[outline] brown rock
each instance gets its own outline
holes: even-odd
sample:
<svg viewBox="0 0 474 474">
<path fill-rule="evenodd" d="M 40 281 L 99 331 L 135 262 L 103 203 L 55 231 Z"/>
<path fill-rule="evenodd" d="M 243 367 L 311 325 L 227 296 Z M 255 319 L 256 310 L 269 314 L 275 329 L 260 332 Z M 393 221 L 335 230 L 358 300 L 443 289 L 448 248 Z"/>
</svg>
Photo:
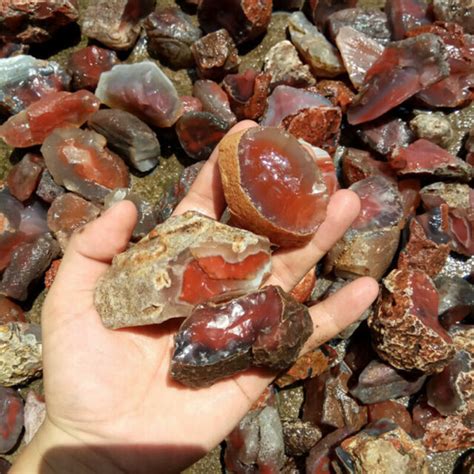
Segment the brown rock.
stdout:
<svg viewBox="0 0 474 474">
<path fill-rule="evenodd" d="M 411 433 L 412 423 L 411 416 L 407 409 L 401 404 L 390 400 L 388 401 L 367 405 L 368 413 L 368 419 L 370 423 L 383 419 L 391 420 L 406 432 Z"/>
<path fill-rule="evenodd" d="M 2 325 L 6 324 L 10 322 L 26 322 L 25 316 L 22 308 L 12 301 L 4 296 L 0 296 L 0 324 Z"/>
<path fill-rule="evenodd" d="M 10 193 L 20 201 L 26 201 L 35 191 L 43 171 L 45 167 L 44 162 L 41 156 L 29 153 L 23 157 L 21 161 L 14 166 L 10 171 L 7 178 L 7 183 Z"/>
<path fill-rule="evenodd" d="M 283 434 L 286 454 L 290 456 L 300 456 L 308 453 L 313 446 L 322 438 L 321 431 L 310 422 L 304 422 L 299 419 L 295 419 L 291 420 L 283 420 L 282 423 Z"/>
<path fill-rule="evenodd" d="M 292 297 L 293 297 L 298 301 L 302 303 L 306 302 L 310 298 L 313 291 L 316 280 L 316 272 L 314 268 L 307 272 L 307 273 L 299 283 L 292 289 L 290 293 Z"/>
</svg>

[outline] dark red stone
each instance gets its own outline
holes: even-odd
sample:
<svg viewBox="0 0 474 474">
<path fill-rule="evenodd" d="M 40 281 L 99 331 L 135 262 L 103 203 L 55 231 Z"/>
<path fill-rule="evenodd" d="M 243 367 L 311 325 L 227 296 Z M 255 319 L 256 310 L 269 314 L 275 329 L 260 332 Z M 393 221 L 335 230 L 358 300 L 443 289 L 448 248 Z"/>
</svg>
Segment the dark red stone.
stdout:
<svg viewBox="0 0 474 474">
<path fill-rule="evenodd" d="M 192 112 L 200 112 L 203 110 L 203 106 L 201 102 L 198 98 L 190 96 L 181 96 L 180 98 L 182 103 L 183 111 L 183 113 Z"/>
<path fill-rule="evenodd" d="M 313 22 L 322 30 L 324 30 L 329 16 L 338 11 L 350 8 L 356 6 L 357 0 L 309 0 L 309 8 L 312 15 Z"/>
<path fill-rule="evenodd" d="M 401 40 L 405 38 L 409 30 L 413 28 L 431 23 L 428 14 L 428 4 L 423 0 L 387 0 L 385 6 L 385 11 L 387 15 L 392 33 L 393 40 Z"/>
<path fill-rule="evenodd" d="M 91 93 L 87 91 L 79 91 L 74 93 L 64 92 L 52 93 L 32 104 L 27 109 L 12 117 L 0 127 L 0 136 L 10 146 L 23 148 L 41 144 L 49 134 L 59 127 L 79 127 L 92 115 L 99 109 L 100 101 Z"/>
<path fill-rule="evenodd" d="M 441 38 L 435 34 L 426 33 L 413 38 L 391 43 L 384 50 L 381 57 L 372 65 L 365 78 L 365 85 L 348 112 L 348 120 L 350 124 L 355 125 L 375 119 L 387 112 L 422 90 L 449 75 L 449 67 L 446 48 Z"/>
<path fill-rule="evenodd" d="M 449 329 L 454 324 L 456 324 L 474 312 L 474 286 L 466 280 L 455 276 L 451 277 L 445 276 L 440 276 L 435 281 L 440 297 L 439 314 L 440 318 L 440 322 L 445 329 Z"/>
<path fill-rule="evenodd" d="M 187 112 L 178 121 L 176 125 L 176 131 L 180 144 L 187 155 L 196 160 L 200 160 L 207 159 L 220 141 L 223 138 L 229 127 L 228 123 L 223 121 L 211 113 L 207 112 Z"/>
<path fill-rule="evenodd" d="M 198 5 L 197 15 L 200 24 L 206 32 L 210 32 L 215 31 L 221 28 L 225 28 L 233 38 L 237 44 L 242 44 L 256 38 L 266 32 L 268 26 L 270 22 L 272 10 L 272 0 L 262 0 L 258 2 L 250 0 L 201 0 Z"/>
<path fill-rule="evenodd" d="M 171 372 L 174 378 L 189 386 L 196 387 L 207 386 L 222 378 L 230 376 L 247 368 L 251 365 L 279 370 L 288 368 L 296 359 L 304 343 L 313 332 L 313 325 L 306 307 L 297 302 L 277 287 L 269 286 L 263 289 L 226 303 L 217 304 L 209 303 L 197 306 L 181 327 L 175 339 L 175 349 L 171 366 Z M 225 325 L 215 323 L 218 321 L 226 321 Z"/>
<path fill-rule="evenodd" d="M 112 67 L 120 62 L 115 52 L 95 46 L 88 46 L 72 53 L 69 58 L 68 65 L 68 69 L 72 77 L 72 86 L 75 90 L 86 89 L 94 91 L 99 81 L 100 75 L 104 72 L 109 71 Z"/>
<path fill-rule="evenodd" d="M 237 119 L 231 109 L 228 96 L 221 87 L 217 83 L 210 80 L 197 80 L 193 86 L 193 96 L 199 99 L 202 105 L 203 111 L 208 112 L 214 115 L 219 119 L 227 123 L 229 128 L 236 123 Z"/>
<path fill-rule="evenodd" d="M 415 216 L 417 208 L 419 207 L 421 200 L 420 195 L 420 191 L 421 185 L 419 180 L 415 178 L 400 179 L 397 184 L 401 199 L 403 208 L 404 217 L 406 221 L 410 218 Z"/>
<path fill-rule="evenodd" d="M 57 275 L 62 259 L 58 259 L 52 261 L 50 268 L 46 271 L 44 279 L 45 286 L 48 290 L 52 285 Z"/>
<path fill-rule="evenodd" d="M 145 21 L 144 25 L 147 33 L 148 43 L 148 50 L 153 57 L 156 57 L 165 63 L 176 69 L 193 67 L 194 61 L 190 46 L 202 36 L 201 30 L 192 24 L 191 18 L 176 7 L 169 7 L 167 8 L 161 8 L 148 16 Z"/>
<path fill-rule="evenodd" d="M 323 80 L 318 82 L 316 86 L 312 87 L 315 91 L 332 102 L 334 106 L 340 107 L 342 112 L 345 113 L 353 101 L 355 97 L 354 93 L 341 81 L 331 80 Z"/>
<path fill-rule="evenodd" d="M 10 171 L 7 177 L 7 183 L 10 193 L 20 201 L 26 201 L 35 192 L 42 173 L 45 167 L 44 161 L 40 155 L 29 153 L 23 157 L 21 161 L 14 166 Z"/>
<path fill-rule="evenodd" d="M 4 296 L 0 296 L 0 325 L 6 324 L 10 322 L 27 322 L 22 308 L 12 301 Z"/>
<path fill-rule="evenodd" d="M 236 72 L 240 63 L 237 49 L 228 32 L 224 29 L 220 29 L 201 38 L 192 45 L 191 48 L 199 75 L 203 78 L 216 80 L 220 80 L 227 74 Z"/>
<path fill-rule="evenodd" d="M 405 407 L 399 403 L 391 400 L 367 405 L 368 413 L 368 421 L 371 423 L 381 419 L 387 419 L 392 421 L 402 428 L 405 432 L 410 433 L 412 425 L 411 415 Z"/>
<path fill-rule="evenodd" d="M 315 285 L 316 279 L 316 273 L 314 268 L 308 272 L 302 280 L 291 290 L 290 295 L 298 301 L 298 302 L 303 303 L 307 301 L 310 297 Z"/>
<path fill-rule="evenodd" d="M 24 412 L 24 405 L 22 399 L 15 389 L 0 387 L 0 453 L 4 454 L 12 450 L 17 443 L 23 428 Z"/>
<path fill-rule="evenodd" d="M 469 209 L 460 209 L 456 208 L 448 210 L 448 225 L 447 232 L 452 238 L 451 243 L 453 250 L 464 255 L 469 256 L 474 255 L 474 210 L 471 206 Z"/>
<path fill-rule="evenodd" d="M 266 101 L 268 96 L 271 79 L 270 73 L 259 73 L 252 69 L 248 69 L 244 72 L 239 74 L 230 74 L 225 77 L 223 83 L 223 87 L 229 97 L 231 108 L 239 120 L 245 119 L 256 120 L 260 118 L 263 114 L 267 105 Z"/>
<path fill-rule="evenodd" d="M 28 0 L 20 2 L 16 0 L 5 0 L 0 3 L 0 17 L 2 20 L 0 24 L 0 40 L 5 41 L 17 41 L 27 43 L 35 43 L 47 41 L 59 28 L 77 20 L 79 16 L 79 6 L 77 0 Z"/>
</svg>

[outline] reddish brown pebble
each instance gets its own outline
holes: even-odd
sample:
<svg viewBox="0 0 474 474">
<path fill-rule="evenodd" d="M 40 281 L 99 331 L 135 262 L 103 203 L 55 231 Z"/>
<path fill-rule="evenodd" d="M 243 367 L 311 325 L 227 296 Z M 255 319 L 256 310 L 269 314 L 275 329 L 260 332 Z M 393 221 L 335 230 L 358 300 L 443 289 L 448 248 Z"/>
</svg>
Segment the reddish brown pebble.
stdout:
<svg viewBox="0 0 474 474">
<path fill-rule="evenodd" d="M 44 279 L 45 285 L 45 286 L 48 290 L 52 285 L 53 284 L 58 272 L 62 259 L 58 259 L 53 261 L 49 269 L 46 271 Z"/>
<path fill-rule="evenodd" d="M 0 296 L 0 325 L 6 324 L 10 322 L 27 322 L 22 308 L 12 301 L 4 296 Z"/>
<path fill-rule="evenodd" d="M 104 72 L 109 71 L 112 67 L 120 62 L 115 52 L 95 46 L 88 46 L 72 53 L 68 62 L 68 69 L 72 77 L 72 86 L 75 90 L 84 89 L 95 90 L 99 81 L 100 75 Z"/>
<path fill-rule="evenodd" d="M 221 120 L 228 124 L 229 128 L 235 124 L 237 119 L 231 109 L 228 97 L 220 85 L 215 82 L 210 80 L 197 80 L 193 86 L 193 96 L 199 99 L 205 112 L 211 113 Z"/>
<path fill-rule="evenodd" d="M 314 22 L 319 28 L 324 29 L 326 26 L 329 16 L 338 11 L 347 9 L 356 6 L 357 0 L 309 0 L 309 11 L 311 12 L 312 18 Z"/>
<path fill-rule="evenodd" d="M 194 43 L 191 47 L 198 71 L 199 75 L 204 78 L 216 80 L 220 80 L 227 74 L 236 72 L 240 63 L 237 48 L 228 33 L 225 29 L 221 29 L 203 37 Z"/>
<path fill-rule="evenodd" d="M 336 106 L 340 107 L 342 113 L 345 113 L 355 98 L 355 94 L 342 81 L 328 80 L 323 80 L 319 82 L 314 86 L 314 90 L 323 96 L 327 98 Z"/>
<path fill-rule="evenodd" d="M 203 106 L 201 102 L 198 98 L 191 96 L 181 96 L 180 99 L 182 104 L 183 110 L 183 114 L 187 113 L 188 112 L 200 112 L 203 110 Z"/>
<path fill-rule="evenodd" d="M 394 401 L 386 401 L 367 405 L 368 413 L 368 418 L 369 422 L 374 422 L 381 419 L 389 419 L 401 427 L 405 432 L 409 433 L 411 432 L 412 424 L 411 416 L 407 409 L 401 404 Z"/>
<path fill-rule="evenodd" d="M 392 36 L 393 40 L 400 40 L 404 39 L 408 31 L 413 28 L 431 23 L 431 22 L 428 16 L 428 4 L 423 0 L 386 0 L 385 8 L 392 32 Z"/>
<path fill-rule="evenodd" d="M 439 244 L 431 240 L 427 237 L 423 228 L 416 219 L 412 219 L 410 223 L 410 236 L 407 244 L 400 254 L 397 265 L 397 268 L 401 270 L 421 270 L 431 277 L 435 277 L 441 270 L 444 266 L 450 251 L 450 244 Z"/>
<path fill-rule="evenodd" d="M 14 166 L 10 171 L 7 177 L 7 183 L 10 193 L 20 201 L 26 201 L 35 191 L 45 166 L 44 161 L 40 155 L 29 153 L 23 157 L 21 161 Z"/>
<path fill-rule="evenodd" d="M 302 303 L 306 302 L 310 297 L 316 281 L 316 273 L 314 268 L 307 272 L 307 273 L 299 283 L 291 290 L 290 295 L 298 301 Z"/>
<path fill-rule="evenodd" d="M 22 398 L 16 390 L 10 388 L 0 387 L 0 453 L 4 454 L 12 450 L 17 443 L 23 428 L 24 414 L 24 406 Z"/>
<path fill-rule="evenodd" d="M 438 293 L 431 279 L 424 273 L 418 270 L 393 270 L 384 281 L 384 287 L 375 312 L 368 320 L 372 335 L 372 343 L 379 356 L 397 368 L 405 370 L 417 370 L 427 373 L 433 373 L 440 372 L 447 365 L 454 355 L 455 350 L 451 338 L 438 321 Z"/>
</svg>

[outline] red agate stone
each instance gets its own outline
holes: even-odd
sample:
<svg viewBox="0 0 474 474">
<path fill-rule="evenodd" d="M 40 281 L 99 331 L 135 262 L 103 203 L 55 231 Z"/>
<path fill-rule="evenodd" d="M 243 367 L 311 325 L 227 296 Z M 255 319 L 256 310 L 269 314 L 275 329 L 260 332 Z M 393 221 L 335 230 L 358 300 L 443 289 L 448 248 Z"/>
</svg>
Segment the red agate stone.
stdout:
<svg viewBox="0 0 474 474">
<path fill-rule="evenodd" d="M 0 324 L 2 325 L 6 324 L 10 322 L 27 322 L 22 308 L 15 303 L 11 300 L 3 296 L 0 296 Z"/>
<path fill-rule="evenodd" d="M 79 16 L 79 6 L 77 0 L 5 0 L 0 3 L 0 16 L 1 20 L 0 29 L 0 41 L 17 41 L 25 43 L 35 43 L 47 41 L 59 28 L 77 20 Z"/>
<path fill-rule="evenodd" d="M 155 0 L 97 0 L 89 4 L 83 14 L 82 23 L 82 33 L 89 38 L 94 39 L 113 49 L 120 50 L 126 50 L 131 48 L 135 43 L 140 33 L 143 19 L 153 11 L 155 6 Z"/>
<path fill-rule="evenodd" d="M 383 46 L 365 34 L 349 26 L 344 26 L 339 31 L 335 40 L 343 61 L 345 67 L 352 83 L 355 88 L 359 89 L 363 86 L 366 75 L 372 66 L 380 57 L 383 51 Z"/>
<path fill-rule="evenodd" d="M 405 432 L 410 433 L 412 426 L 412 421 L 411 416 L 407 409 L 402 404 L 389 400 L 387 401 L 371 404 L 367 406 L 368 412 L 368 421 L 371 423 L 383 419 L 387 419 L 392 421 L 401 427 Z"/>
<path fill-rule="evenodd" d="M 203 303 L 211 299 L 242 294 L 257 289 L 268 276 L 271 266 L 269 240 L 246 231 L 228 226 L 194 212 L 188 212 L 180 216 L 173 216 L 158 226 L 137 244 L 116 258 L 96 289 L 95 302 L 98 311 L 107 327 L 115 328 L 159 323 L 171 318 L 188 316 L 195 305 Z"/>
<path fill-rule="evenodd" d="M 22 398 L 16 390 L 10 388 L 0 387 L 0 453 L 6 453 L 12 450 L 17 443 L 21 434 L 23 428 L 24 412 L 24 407 Z"/>
<path fill-rule="evenodd" d="M 139 63 L 131 64 L 116 65 L 109 71 L 102 74 L 95 93 L 103 103 L 112 108 L 122 109 L 135 115 L 151 125 L 159 127 L 171 127 L 182 114 L 182 105 L 174 85 L 157 65 L 150 61 L 144 61 Z"/>
<path fill-rule="evenodd" d="M 53 284 L 59 270 L 60 264 L 61 266 L 62 259 L 56 259 L 58 260 L 53 260 L 50 267 L 46 272 L 44 278 L 45 287 L 48 289 L 51 288 L 52 284 Z"/>
<path fill-rule="evenodd" d="M 426 174 L 442 178 L 458 179 L 464 181 L 469 181 L 474 174 L 474 168 L 462 160 L 452 155 L 443 148 L 425 139 L 419 139 L 407 147 L 400 147 L 393 153 L 389 159 L 390 165 L 396 170 L 399 175 L 411 175 Z"/>
<path fill-rule="evenodd" d="M 176 133 L 183 149 L 188 156 L 196 160 L 200 160 L 207 159 L 218 144 L 225 135 L 229 127 L 228 123 L 222 120 L 212 113 L 206 112 L 187 112 L 178 121 L 176 125 Z"/>
<path fill-rule="evenodd" d="M 198 98 L 191 96 L 181 96 L 180 98 L 182 103 L 183 109 L 183 114 L 189 112 L 200 112 L 203 110 L 203 106 L 201 102 Z"/>
<path fill-rule="evenodd" d="M 219 304 L 208 303 L 196 307 L 180 328 L 175 340 L 175 350 L 172 358 L 171 369 L 172 376 L 184 384 L 193 387 L 209 386 L 221 378 L 230 376 L 251 366 L 266 367 L 279 370 L 288 368 L 296 359 L 303 345 L 312 333 L 313 325 L 307 308 L 294 300 L 278 287 L 269 286 L 263 289 L 231 301 Z"/>
<path fill-rule="evenodd" d="M 355 96 L 351 89 L 345 85 L 342 81 L 328 80 L 322 80 L 314 87 L 315 91 L 328 99 L 336 106 L 340 107 L 342 112 L 345 113 L 347 109 L 354 99 Z"/>
<path fill-rule="evenodd" d="M 97 206 L 72 193 L 65 193 L 54 200 L 49 209 L 47 220 L 49 229 L 54 233 L 62 248 L 65 249 L 69 238 L 75 230 L 76 230 L 98 217 L 100 210 Z"/>
<path fill-rule="evenodd" d="M 423 0 L 387 0 L 385 6 L 385 11 L 387 15 L 392 33 L 392 38 L 395 40 L 400 40 L 404 39 L 410 29 L 431 23 L 430 19 L 428 17 L 428 4 Z"/>
<path fill-rule="evenodd" d="M 76 90 L 84 89 L 95 90 L 99 81 L 100 75 L 104 72 L 109 71 L 112 67 L 120 62 L 116 53 L 110 50 L 94 46 L 88 46 L 72 53 L 68 61 L 68 69 L 72 77 L 72 87 Z"/>
<path fill-rule="evenodd" d="M 14 166 L 10 171 L 7 177 L 7 183 L 10 193 L 20 201 L 26 201 L 34 192 L 38 184 L 41 175 L 45 167 L 44 162 L 41 156 L 29 153 L 23 157 L 21 161 Z"/>
<path fill-rule="evenodd" d="M 0 127 L 0 136 L 9 146 L 23 148 L 41 144 L 52 131 L 60 127 L 79 127 L 84 123 L 99 109 L 100 101 L 91 93 L 87 91 L 79 91 L 74 93 L 64 92 L 58 92 L 50 94 L 31 105 L 23 111 L 12 117 Z"/>
<path fill-rule="evenodd" d="M 464 255 L 470 256 L 474 255 L 474 210 L 472 207 L 468 209 L 450 209 L 448 213 L 448 222 L 447 233 L 451 236 L 452 240 L 451 245 L 455 251 Z"/>
<path fill-rule="evenodd" d="M 449 67 L 445 45 L 439 36 L 430 33 L 426 33 L 409 39 L 391 43 L 385 48 L 379 59 L 375 62 L 367 73 L 364 81 L 365 85 L 348 112 L 348 120 L 350 124 L 355 125 L 375 119 L 400 104 L 420 91 L 449 75 Z"/>
<path fill-rule="evenodd" d="M 328 195 L 332 196 L 340 187 L 334 162 L 329 153 L 321 148 L 313 146 L 302 140 L 300 141 L 308 150 L 311 154 L 317 166 L 321 172 L 326 186 Z"/>
<path fill-rule="evenodd" d="M 216 80 L 222 79 L 226 74 L 236 72 L 240 63 L 237 49 L 228 32 L 224 29 L 220 29 L 201 38 L 192 45 L 191 48 L 199 75 L 204 78 Z"/>
<path fill-rule="evenodd" d="M 426 186 L 421 189 L 420 192 L 421 199 L 423 203 L 423 207 L 427 210 L 438 207 L 442 204 L 446 204 L 452 208 L 461 208 L 466 209 L 470 207 L 474 207 L 474 190 L 468 184 L 438 182 Z"/>
<path fill-rule="evenodd" d="M 405 370 L 417 370 L 428 373 L 439 372 L 447 365 L 454 355 L 454 348 L 451 338 L 438 321 L 438 293 L 431 279 L 423 271 L 411 270 L 394 270 L 385 278 L 383 291 L 374 314 L 369 317 L 368 324 L 371 329 L 373 345 L 379 356 L 397 368 Z"/>
<path fill-rule="evenodd" d="M 239 226 L 267 236 L 274 243 L 281 246 L 300 245 L 308 241 L 325 218 L 328 196 L 323 177 L 309 152 L 292 136 L 276 128 L 255 127 L 228 136 L 221 142 L 219 150 L 219 164 L 225 197 L 232 217 Z"/>
<path fill-rule="evenodd" d="M 231 109 L 228 96 L 220 86 L 216 82 L 209 80 L 197 80 L 193 86 L 193 96 L 199 99 L 202 105 L 203 111 L 208 112 L 214 115 L 219 119 L 227 123 L 229 128 L 236 123 L 237 119 Z"/>
<path fill-rule="evenodd" d="M 316 273 L 314 267 L 301 279 L 295 287 L 291 290 L 290 295 L 298 301 L 298 302 L 303 303 L 307 301 L 310 297 L 316 281 Z"/>
<path fill-rule="evenodd" d="M 407 178 L 407 179 L 398 180 L 397 184 L 401 199 L 403 207 L 403 211 L 405 220 L 407 220 L 415 215 L 417 209 L 421 202 L 420 191 L 421 185 L 419 180 L 415 178 Z"/>
<path fill-rule="evenodd" d="M 229 74 L 224 78 L 223 87 L 229 98 L 232 110 L 236 115 L 239 120 L 245 119 L 256 120 L 262 116 L 267 106 L 267 97 L 269 93 L 269 88 L 272 77 L 269 73 L 259 73 L 252 69 L 248 69 L 244 72 L 239 74 Z"/>
<path fill-rule="evenodd" d="M 338 11 L 348 9 L 356 6 L 357 0 L 310 0 L 309 5 L 310 12 L 311 12 L 313 21 L 319 28 L 324 29 L 326 26 L 328 18 L 333 14 Z"/>
<path fill-rule="evenodd" d="M 106 141 L 104 137 L 92 131 L 69 128 L 58 128 L 45 140 L 41 150 L 48 168 L 56 182 L 69 190 L 77 193 L 90 200 L 101 201 L 110 190 L 123 187 L 128 187 L 129 181 L 129 170 L 120 158 L 105 147 Z"/>
<path fill-rule="evenodd" d="M 237 44 L 242 44 L 256 38 L 266 32 L 268 26 L 270 22 L 272 10 L 272 0 L 263 0 L 256 2 L 249 0 L 201 0 L 198 5 L 197 15 L 200 24 L 206 32 L 210 32 L 215 31 L 221 28 L 225 28 L 233 38 Z"/>
<path fill-rule="evenodd" d="M 439 307 L 440 323 L 447 329 L 463 320 L 473 312 L 474 307 L 473 303 L 474 299 L 474 286 L 468 281 L 456 276 L 452 277 L 445 276 L 437 277 L 435 281 L 440 297 L 440 303 Z"/>
</svg>

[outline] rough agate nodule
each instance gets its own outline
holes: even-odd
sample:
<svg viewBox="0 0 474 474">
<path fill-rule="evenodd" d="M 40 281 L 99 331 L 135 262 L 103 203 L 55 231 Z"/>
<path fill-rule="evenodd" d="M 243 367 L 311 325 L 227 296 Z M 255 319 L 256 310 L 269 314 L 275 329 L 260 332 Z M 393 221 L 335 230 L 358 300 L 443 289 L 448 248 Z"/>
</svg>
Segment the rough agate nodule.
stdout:
<svg viewBox="0 0 474 474">
<path fill-rule="evenodd" d="M 194 212 L 188 212 L 180 216 L 175 216 L 158 226 L 135 246 L 114 258 L 112 265 L 100 281 L 96 289 L 95 304 L 105 326 L 111 328 L 116 328 L 160 323 L 171 318 L 188 316 L 195 305 L 228 294 L 239 294 L 254 290 L 260 286 L 270 272 L 270 244 L 268 239 L 240 229 L 236 229 Z"/>
<path fill-rule="evenodd" d="M 171 369 L 172 376 L 184 384 L 193 387 L 209 386 L 221 378 L 227 377 L 253 366 L 270 368 L 276 370 L 286 369 L 294 363 L 303 345 L 312 333 L 313 325 L 307 308 L 292 298 L 278 287 L 269 286 L 260 290 L 230 301 L 218 304 L 209 303 L 197 306 L 181 327 L 175 339 L 175 351 L 172 358 Z"/>
<path fill-rule="evenodd" d="M 233 221 L 239 226 L 268 237 L 273 243 L 283 247 L 302 245 L 308 241 L 325 218 L 328 199 L 328 194 L 323 176 L 309 152 L 291 135 L 277 128 L 254 127 L 225 137 L 219 146 L 219 166 L 225 196 Z"/>
</svg>

